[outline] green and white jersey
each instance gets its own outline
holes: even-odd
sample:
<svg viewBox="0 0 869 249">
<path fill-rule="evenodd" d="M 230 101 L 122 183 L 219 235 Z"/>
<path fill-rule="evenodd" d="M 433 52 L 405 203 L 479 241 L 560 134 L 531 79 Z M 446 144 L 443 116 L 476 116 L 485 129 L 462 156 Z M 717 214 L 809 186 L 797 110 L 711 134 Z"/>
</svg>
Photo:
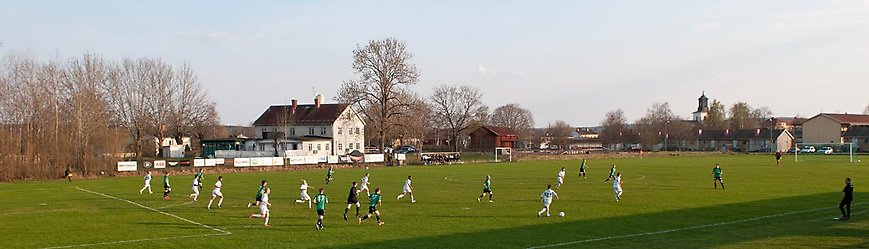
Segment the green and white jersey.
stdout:
<svg viewBox="0 0 869 249">
<path fill-rule="evenodd" d="M 376 206 L 379 201 L 380 201 L 381 197 L 379 194 L 373 194 L 369 195 L 370 202 L 370 206 L 372 207 Z"/>
<path fill-rule="evenodd" d="M 325 210 L 326 201 L 327 203 L 328 201 L 328 197 L 324 194 L 317 194 L 313 199 L 316 204 L 317 211 L 318 210 Z"/>
<path fill-rule="evenodd" d="M 712 174 L 713 172 L 713 177 L 718 178 L 720 178 L 722 176 L 722 172 L 721 168 L 713 168 Z"/>
<path fill-rule="evenodd" d="M 616 168 L 614 164 L 611 168 L 610 173 L 610 177 L 614 177 L 616 169 Z"/>
<path fill-rule="evenodd" d="M 263 195 L 265 191 L 265 187 L 264 186 L 260 186 L 257 192 L 256 197 L 261 198 Z"/>
<path fill-rule="evenodd" d="M 491 181 L 487 179 L 484 183 L 484 189 L 486 190 L 490 190 Z"/>
<path fill-rule="evenodd" d="M 586 162 L 584 161 L 583 160 L 580 167 L 580 171 L 584 171 L 586 166 Z"/>
<path fill-rule="evenodd" d="M 203 174 L 202 172 L 197 172 L 195 176 L 196 181 L 199 183 L 201 183 L 202 182 Z"/>
</svg>

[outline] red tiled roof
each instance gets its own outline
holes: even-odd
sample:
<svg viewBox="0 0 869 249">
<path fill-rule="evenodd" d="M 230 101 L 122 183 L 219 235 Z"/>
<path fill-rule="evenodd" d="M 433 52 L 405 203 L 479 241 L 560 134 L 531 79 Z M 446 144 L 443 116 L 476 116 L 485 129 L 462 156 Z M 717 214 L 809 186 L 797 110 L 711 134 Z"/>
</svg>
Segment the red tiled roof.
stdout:
<svg viewBox="0 0 869 249">
<path fill-rule="evenodd" d="M 783 130 L 777 129 L 772 131 L 775 133 L 770 134 L 770 130 L 767 128 L 760 128 L 756 129 L 732 130 L 702 130 L 702 133 L 696 139 L 703 140 L 727 140 L 734 139 L 738 140 L 747 139 L 767 139 L 771 137 L 771 135 L 777 136 L 783 132 Z"/>
<path fill-rule="evenodd" d="M 511 129 L 507 127 L 493 126 L 483 126 L 483 128 L 484 128 L 499 136 L 515 136 L 519 137 L 517 133 Z"/>
<path fill-rule="evenodd" d="M 349 105 L 343 104 L 321 104 L 319 108 L 314 105 L 297 105 L 295 114 L 292 114 L 292 105 L 279 105 L 271 106 L 252 124 L 255 126 L 272 126 L 286 124 L 333 124 L 341 114 Z"/>
<path fill-rule="evenodd" d="M 859 114 L 846 114 L 826 113 L 822 113 L 817 116 L 825 116 L 830 118 L 836 121 L 844 124 L 857 125 L 869 125 L 869 115 Z"/>
</svg>

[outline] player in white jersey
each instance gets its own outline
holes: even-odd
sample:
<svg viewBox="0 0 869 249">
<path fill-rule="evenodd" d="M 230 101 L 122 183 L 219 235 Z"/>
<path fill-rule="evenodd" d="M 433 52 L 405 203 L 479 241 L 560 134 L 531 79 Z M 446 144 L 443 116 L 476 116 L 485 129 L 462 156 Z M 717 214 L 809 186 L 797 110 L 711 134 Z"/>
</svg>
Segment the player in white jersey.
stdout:
<svg viewBox="0 0 869 249">
<path fill-rule="evenodd" d="M 621 178 L 620 173 L 616 173 L 614 180 L 613 188 L 615 199 L 618 203 L 619 202 L 621 198 L 619 197 L 621 196 L 623 191 L 622 190 Z"/>
<path fill-rule="evenodd" d="M 195 202 L 198 198 L 200 194 L 199 188 L 200 182 L 198 177 L 194 177 L 192 188 L 193 193 L 189 195 L 191 199 L 192 197 Z"/>
<path fill-rule="evenodd" d="M 270 227 L 269 223 L 268 225 L 270 215 L 269 211 L 269 207 L 271 206 L 269 199 L 270 189 L 266 188 L 261 198 L 260 205 L 260 213 L 258 214 L 252 213 L 249 215 L 249 219 L 256 218 L 262 218 L 265 220 L 264 225 L 266 227 Z"/>
<path fill-rule="evenodd" d="M 565 169 L 563 166 L 559 172 L 558 171 L 557 179 L 556 188 L 560 188 L 561 185 L 563 185 L 563 182 L 566 174 Z"/>
<path fill-rule="evenodd" d="M 411 203 L 415 203 L 416 202 L 414 198 L 413 191 L 412 180 L 412 176 L 408 176 L 407 180 L 406 180 L 401 194 L 397 196 L 397 200 L 398 198 L 399 200 L 406 195 L 409 195 L 411 199 Z"/>
<path fill-rule="evenodd" d="M 308 194 L 307 191 L 309 187 L 307 184 L 306 180 L 302 180 L 302 183 L 300 187 L 300 191 L 301 191 L 300 195 L 300 199 L 299 199 L 294 202 L 299 203 L 303 203 L 308 202 L 309 209 L 312 208 L 311 198 Z"/>
<path fill-rule="evenodd" d="M 542 217 L 540 216 L 545 212 L 547 217 L 551 216 L 550 215 L 550 206 L 552 202 L 553 198 L 557 199 L 559 198 L 557 194 L 554 190 L 551 189 L 551 185 L 548 185 L 546 190 L 542 193 L 540 197 L 542 202 L 543 202 L 543 209 L 540 210 L 537 214 L 538 217 Z"/>
<path fill-rule="evenodd" d="M 142 189 L 140 190 L 140 194 L 142 194 L 144 190 L 148 189 L 149 193 L 150 194 L 154 193 L 152 192 L 150 183 L 152 178 L 151 173 L 150 171 L 146 171 L 146 175 L 144 177 L 144 185 Z"/>
<path fill-rule="evenodd" d="M 358 188 L 357 193 L 361 193 L 364 190 L 366 193 L 366 195 L 370 195 L 370 191 L 368 187 L 369 183 L 370 185 L 369 178 L 369 173 L 365 173 L 365 174 L 361 180 L 361 185 L 359 189 Z"/>
<path fill-rule="evenodd" d="M 217 205 L 219 209 L 220 208 L 221 208 L 224 197 L 221 191 L 222 185 L 222 176 L 218 176 L 218 180 L 214 185 L 214 189 L 212 192 L 212 196 L 207 206 L 210 211 L 211 207 L 211 206 L 213 202 L 216 197 L 221 197 Z"/>
</svg>

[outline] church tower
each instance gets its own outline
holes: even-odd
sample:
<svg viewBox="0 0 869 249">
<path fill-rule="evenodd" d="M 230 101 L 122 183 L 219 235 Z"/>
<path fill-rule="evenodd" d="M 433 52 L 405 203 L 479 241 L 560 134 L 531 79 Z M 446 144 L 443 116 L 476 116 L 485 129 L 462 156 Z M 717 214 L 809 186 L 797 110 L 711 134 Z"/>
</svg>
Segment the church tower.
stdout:
<svg viewBox="0 0 869 249">
<path fill-rule="evenodd" d="M 698 106 L 697 110 L 693 113 L 693 121 L 701 122 L 702 121 L 707 117 L 709 108 L 708 103 L 708 99 L 705 95 L 705 91 L 698 99 Z"/>
</svg>

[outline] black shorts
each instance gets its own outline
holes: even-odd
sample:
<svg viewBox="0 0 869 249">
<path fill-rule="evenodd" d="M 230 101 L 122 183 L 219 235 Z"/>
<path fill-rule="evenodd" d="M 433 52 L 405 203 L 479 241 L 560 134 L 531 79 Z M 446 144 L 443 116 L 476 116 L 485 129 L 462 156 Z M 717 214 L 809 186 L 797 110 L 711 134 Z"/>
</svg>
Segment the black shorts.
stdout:
<svg viewBox="0 0 869 249">
<path fill-rule="evenodd" d="M 324 216 L 325 214 L 325 210 L 323 209 L 317 209 L 317 214 L 320 216 Z"/>
<path fill-rule="evenodd" d="M 585 169 L 580 169 L 579 172 L 581 173 L 585 173 Z"/>
<path fill-rule="evenodd" d="M 369 213 L 372 214 L 376 212 L 377 211 L 377 207 L 375 206 L 369 206 Z"/>
<path fill-rule="evenodd" d="M 255 199 L 257 202 L 261 202 L 262 200 L 262 196 L 256 196 Z"/>
<path fill-rule="evenodd" d="M 723 179 L 720 177 L 714 177 L 714 181 L 715 180 L 721 181 Z"/>
<path fill-rule="evenodd" d="M 355 204 L 359 203 L 358 198 L 356 198 L 355 196 L 353 197 L 348 198 L 347 203 L 348 204 Z"/>
<path fill-rule="evenodd" d="M 484 193 L 492 193 L 491 189 L 485 189 L 484 187 L 483 192 Z"/>
<path fill-rule="evenodd" d="M 781 158 L 781 156 L 776 156 L 776 160 L 780 160 Z"/>
</svg>

